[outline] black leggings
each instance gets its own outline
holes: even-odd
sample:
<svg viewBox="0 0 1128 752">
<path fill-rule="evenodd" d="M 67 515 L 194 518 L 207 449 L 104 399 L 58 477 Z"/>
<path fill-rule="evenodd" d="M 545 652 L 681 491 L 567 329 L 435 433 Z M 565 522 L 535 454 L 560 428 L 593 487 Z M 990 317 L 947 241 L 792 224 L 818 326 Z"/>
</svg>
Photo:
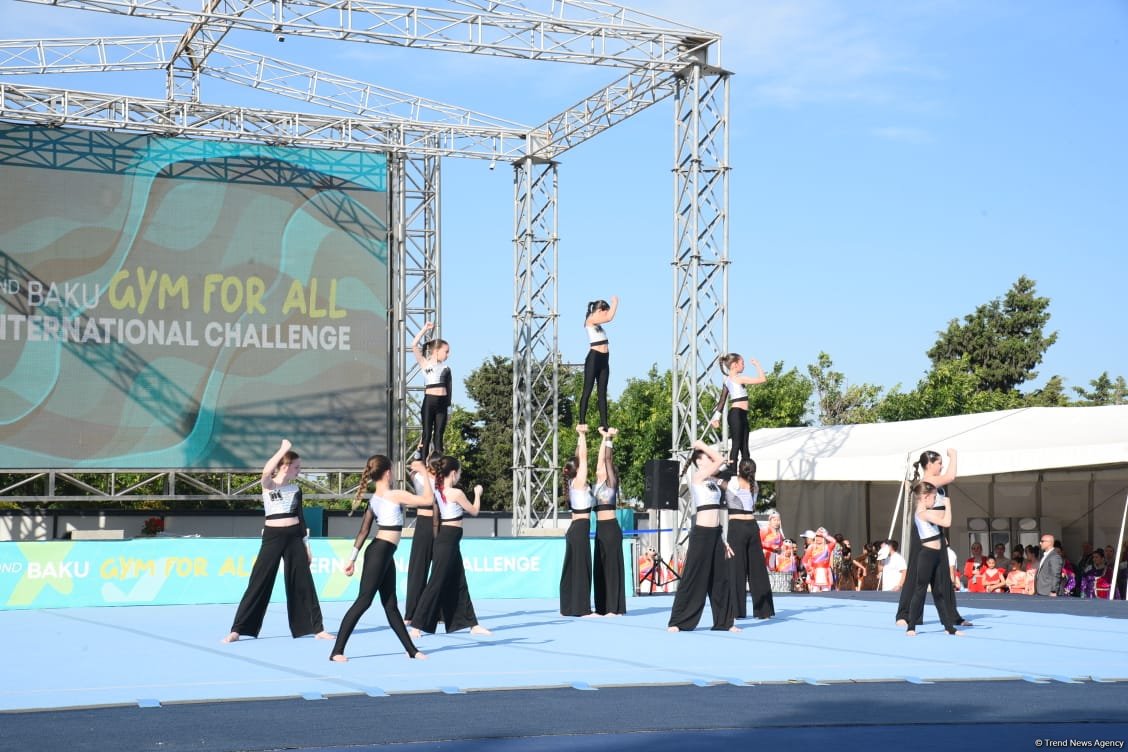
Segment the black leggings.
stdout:
<svg viewBox="0 0 1128 752">
<path fill-rule="evenodd" d="M 343 655 L 345 646 L 360 618 L 372 605 L 375 595 L 379 593 L 388 623 L 409 655 L 413 657 L 419 652 L 411 641 L 399 611 L 396 595 L 396 569 L 393 556 L 398 546 L 385 540 L 373 539 L 365 550 L 363 568 L 357 599 L 345 614 L 340 626 L 331 656 Z"/>
<path fill-rule="evenodd" d="M 422 422 L 422 432 L 420 443 L 424 460 L 433 453 L 444 454 L 443 438 L 448 418 L 449 396 L 425 394 L 422 406 L 421 416 Z"/>
<path fill-rule="evenodd" d="M 600 427 L 608 428 L 608 414 L 607 389 L 609 374 L 609 354 L 591 348 L 585 360 L 583 387 L 580 400 L 578 422 L 583 424 L 587 423 L 588 404 L 593 385 L 597 385 L 597 400 L 600 417 Z"/>
<path fill-rule="evenodd" d="M 727 414 L 727 421 L 731 444 L 729 456 L 729 462 L 735 469 L 738 458 L 743 459 L 750 459 L 748 413 L 747 409 L 734 408 L 730 407 Z"/>
</svg>

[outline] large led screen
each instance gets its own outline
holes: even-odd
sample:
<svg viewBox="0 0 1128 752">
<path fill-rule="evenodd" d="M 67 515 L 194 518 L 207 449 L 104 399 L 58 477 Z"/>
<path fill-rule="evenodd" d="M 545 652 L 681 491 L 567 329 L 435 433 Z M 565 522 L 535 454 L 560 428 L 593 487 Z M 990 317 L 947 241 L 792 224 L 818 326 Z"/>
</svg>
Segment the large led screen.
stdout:
<svg viewBox="0 0 1128 752">
<path fill-rule="evenodd" d="M 387 164 L 384 155 L 6 125 L 0 125 L 0 469 L 103 468 L 158 469 L 257 469 L 284 437 L 293 441 L 307 467 L 351 468 L 387 446 L 388 355 Z"/>
</svg>

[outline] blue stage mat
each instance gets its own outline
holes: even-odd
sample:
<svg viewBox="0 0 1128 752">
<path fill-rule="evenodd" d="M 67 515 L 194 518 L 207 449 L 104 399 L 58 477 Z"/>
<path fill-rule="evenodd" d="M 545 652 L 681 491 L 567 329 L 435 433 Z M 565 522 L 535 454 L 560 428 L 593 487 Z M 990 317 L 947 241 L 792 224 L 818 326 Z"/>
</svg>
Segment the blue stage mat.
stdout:
<svg viewBox="0 0 1128 752">
<path fill-rule="evenodd" d="M 889 598 L 847 595 L 777 595 L 774 620 L 744 620 L 741 634 L 709 631 L 708 609 L 700 630 L 673 635 L 665 631 L 672 598 L 660 596 L 630 598 L 626 617 L 561 618 L 554 600 L 494 600 L 475 603 L 480 622 L 495 633 L 487 638 L 462 633 L 425 636 L 417 643 L 430 657 L 425 661 L 407 660 L 377 605 L 366 614 L 347 646 L 348 664 L 329 662 L 330 643 L 310 638 L 290 639 L 282 603 L 270 606 L 261 638 L 221 645 L 235 610 L 229 605 L 0 611 L 0 629 L 6 647 L 0 711 L 116 706 L 153 707 L 173 703 L 262 698 L 303 698 L 310 701 L 341 696 L 428 692 L 453 694 L 479 690 L 568 687 L 576 689 L 657 685 L 739 686 L 778 683 L 909 682 L 1013 680 L 1041 683 L 1128 681 L 1128 623 L 1123 602 L 1094 606 L 1071 599 L 960 599 L 962 615 L 976 623 L 963 638 L 944 635 L 929 604 L 926 616 L 931 620 L 911 639 L 892 623 L 895 606 Z M 327 630 L 334 631 L 349 603 L 323 603 Z"/>
</svg>

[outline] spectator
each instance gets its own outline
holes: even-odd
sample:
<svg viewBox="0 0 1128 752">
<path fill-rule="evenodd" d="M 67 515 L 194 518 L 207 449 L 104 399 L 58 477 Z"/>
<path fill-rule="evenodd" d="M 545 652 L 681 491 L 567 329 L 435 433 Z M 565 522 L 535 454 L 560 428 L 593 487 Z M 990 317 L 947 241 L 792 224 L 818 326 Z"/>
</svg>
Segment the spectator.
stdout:
<svg viewBox="0 0 1128 752">
<path fill-rule="evenodd" d="M 1042 554 L 1038 561 L 1035 577 L 1035 594 L 1040 595 L 1054 597 L 1058 595 L 1061 588 L 1062 558 L 1054 546 L 1055 540 L 1054 535 L 1043 533 L 1040 538 L 1040 543 Z"/>
<path fill-rule="evenodd" d="M 980 575 L 985 568 L 986 557 L 982 555 L 982 547 L 980 543 L 976 542 L 971 545 L 971 556 L 965 560 L 963 568 L 963 576 L 967 583 L 967 590 L 970 592 L 984 592 Z M 1005 547 L 1000 544 L 995 548 L 998 549 L 1001 545 L 1005 553 Z"/>
<path fill-rule="evenodd" d="M 996 559 L 997 565 L 1002 566 L 1004 562 L 1008 562 L 1008 558 L 1006 554 L 1006 544 L 999 542 L 994 545 L 993 552 Z"/>
<path fill-rule="evenodd" d="M 1082 574 L 1080 589 L 1082 598 L 1095 598 L 1102 597 L 1107 598 L 1108 591 L 1111 586 L 1111 566 L 1106 563 L 1103 549 L 1095 549 L 1091 554 L 1087 568 Z M 1103 589 L 1103 597 L 1099 594 Z"/>
<path fill-rule="evenodd" d="M 889 540 L 884 542 L 879 550 L 877 557 L 883 564 L 881 574 L 881 591 L 900 591 L 904 585 L 907 569 L 907 563 L 903 557 L 898 551 L 899 547 L 898 540 Z"/>
<path fill-rule="evenodd" d="M 879 578 L 879 565 L 877 555 L 881 543 L 866 543 L 863 548 L 863 552 L 856 562 L 860 567 L 859 582 L 859 590 L 875 591 L 880 589 Z"/>
<path fill-rule="evenodd" d="M 950 579 L 952 583 L 954 592 L 962 589 L 962 585 L 958 565 L 958 557 L 953 548 L 947 547 L 947 556 Z"/>
<path fill-rule="evenodd" d="M 1027 574 L 1020 561 L 1012 559 L 1010 565 L 1010 570 L 1007 575 L 1005 580 L 1008 593 L 1013 594 L 1026 594 L 1027 588 Z"/>
<path fill-rule="evenodd" d="M 1072 564 L 1064 555 L 1063 548 L 1061 542 L 1055 540 L 1054 547 L 1062 562 L 1060 595 L 1069 596 L 1075 596 L 1077 589 L 1077 581 L 1076 572 Z"/>
<path fill-rule="evenodd" d="M 991 593 L 1000 593 L 1005 591 L 1006 583 L 1005 573 L 997 567 L 996 559 L 992 556 L 988 556 L 986 560 L 986 564 L 981 574 L 981 580 L 984 592 Z"/>
<path fill-rule="evenodd" d="M 805 551 L 803 557 L 803 565 L 807 575 L 807 582 L 808 592 L 825 592 L 832 589 L 833 579 L 831 564 L 832 551 L 826 539 L 826 534 L 821 527 L 814 537 L 813 542 Z"/>
</svg>

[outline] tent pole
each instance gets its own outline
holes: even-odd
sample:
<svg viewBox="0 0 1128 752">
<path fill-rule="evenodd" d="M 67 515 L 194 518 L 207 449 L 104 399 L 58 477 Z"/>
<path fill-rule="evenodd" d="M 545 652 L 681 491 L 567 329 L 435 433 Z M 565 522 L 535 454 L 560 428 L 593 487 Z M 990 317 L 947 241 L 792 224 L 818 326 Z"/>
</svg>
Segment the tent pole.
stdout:
<svg viewBox="0 0 1128 752">
<path fill-rule="evenodd" d="M 906 494 L 908 486 L 909 473 L 913 465 L 911 453 L 906 460 L 906 469 L 904 475 L 904 479 L 899 490 L 897 500 L 891 521 L 889 531 L 886 540 L 892 539 L 896 525 L 897 518 L 901 511 L 902 500 L 905 500 L 906 506 L 905 514 L 907 523 L 907 515 L 908 515 Z M 902 524 L 902 533 L 898 539 L 902 541 L 905 539 L 904 534 L 907 524 Z"/>
<path fill-rule="evenodd" d="M 1112 581 L 1109 591 L 1109 600 L 1113 600 L 1115 594 L 1117 582 L 1119 578 L 1119 569 L 1121 554 L 1123 548 L 1125 533 L 1125 526 L 1128 521 L 1128 497 L 1126 495 L 1124 511 L 1116 550 L 1114 553 L 1114 564 L 1112 574 Z M 1125 588 L 1128 589 L 1128 584 Z"/>
</svg>

